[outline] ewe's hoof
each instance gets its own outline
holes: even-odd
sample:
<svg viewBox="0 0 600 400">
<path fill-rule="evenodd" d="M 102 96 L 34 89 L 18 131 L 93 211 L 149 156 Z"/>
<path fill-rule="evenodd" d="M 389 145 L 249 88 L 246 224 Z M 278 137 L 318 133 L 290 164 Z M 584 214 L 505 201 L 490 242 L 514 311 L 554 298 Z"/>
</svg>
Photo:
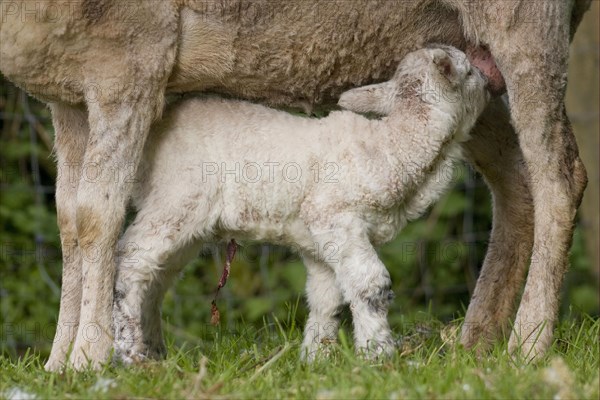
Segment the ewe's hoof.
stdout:
<svg viewBox="0 0 600 400">
<path fill-rule="evenodd" d="M 61 373 L 65 368 L 66 359 L 65 357 L 58 359 L 55 358 L 51 356 L 48 360 L 44 366 L 45 371 Z"/>
</svg>

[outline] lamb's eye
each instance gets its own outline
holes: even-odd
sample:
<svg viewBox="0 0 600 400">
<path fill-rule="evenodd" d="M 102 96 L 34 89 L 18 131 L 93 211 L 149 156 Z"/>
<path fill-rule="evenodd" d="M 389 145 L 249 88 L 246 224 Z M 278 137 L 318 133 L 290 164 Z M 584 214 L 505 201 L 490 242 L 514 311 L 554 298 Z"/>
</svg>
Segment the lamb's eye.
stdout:
<svg viewBox="0 0 600 400">
<path fill-rule="evenodd" d="M 467 74 L 467 78 L 468 77 L 472 76 L 472 69 L 469 69 Z"/>
</svg>

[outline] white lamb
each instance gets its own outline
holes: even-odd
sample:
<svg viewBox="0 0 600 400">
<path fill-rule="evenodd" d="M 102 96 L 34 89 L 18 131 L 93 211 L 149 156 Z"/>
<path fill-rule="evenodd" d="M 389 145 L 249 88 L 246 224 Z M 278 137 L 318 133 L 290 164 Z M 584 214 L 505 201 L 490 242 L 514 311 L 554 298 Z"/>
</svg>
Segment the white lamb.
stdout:
<svg viewBox="0 0 600 400">
<path fill-rule="evenodd" d="M 349 111 L 337 111 L 322 119 L 303 118 L 247 102 L 210 98 L 187 99 L 171 106 L 148 140 L 135 190 L 134 204 L 139 213 L 122 238 L 115 295 L 116 355 L 127 362 L 165 354 L 159 311 L 164 294 L 181 268 L 196 254 L 203 243 L 234 239 L 258 241 L 293 246 L 301 255 L 308 272 L 306 291 L 310 313 L 306 326 L 302 355 L 311 361 L 320 344 L 336 338 L 340 308 L 349 302 L 353 318 L 355 347 L 370 354 L 391 353 L 394 343 L 387 319 L 388 306 L 393 296 L 389 274 L 373 247 L 391 240 L 407 222 L 420 216 L 450 183 L 444 170 L 451 167 L 461 154 L 460 142 L 469 138 L 468 134 L 488 100 L 485 79 L 456 48 L 441 46 L 416 51 L 404 57 L 391 81 L 346 91 L 338 101 L 342 107 L 360 112 L 373 111 L 386 116 L 375 121 Z"/>
</svg>

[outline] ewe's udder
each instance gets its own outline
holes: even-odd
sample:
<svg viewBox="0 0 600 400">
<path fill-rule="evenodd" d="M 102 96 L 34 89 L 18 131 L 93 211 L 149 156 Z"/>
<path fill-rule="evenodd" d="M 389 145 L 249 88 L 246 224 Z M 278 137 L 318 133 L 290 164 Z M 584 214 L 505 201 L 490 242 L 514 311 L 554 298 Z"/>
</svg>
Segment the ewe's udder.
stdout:
<svg viewBox="0 0 600 400">
<path fill-rule="evenodd" d="M 483 47 L 468 46 L 466 52 L 469 61 L 483 73 L 488 79 L 489 91 L 494 95 L 500 95 L 504 93 L 506 89 L 504 79 L 496 64 L 492 55 L 488 49 Z"/>
</svg>

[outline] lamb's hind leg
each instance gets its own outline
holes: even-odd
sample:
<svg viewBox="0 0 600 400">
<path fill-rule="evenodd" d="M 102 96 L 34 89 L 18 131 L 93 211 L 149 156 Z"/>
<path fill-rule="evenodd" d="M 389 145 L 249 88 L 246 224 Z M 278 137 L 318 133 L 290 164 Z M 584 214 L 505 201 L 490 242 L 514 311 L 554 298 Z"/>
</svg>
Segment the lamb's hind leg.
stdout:
<svg viewBox="0 0 600 400">
<path fill-rule="evenodd" d="M 540 1 L 514 6 L 508 2 L 499 2 L 497 7 L 484 8 L 478 11 L 486 15 L 471 15 L 469 21 L 487 21 L 486 28 L 479 27 L 480 39 L 488 45 L 506 81 L 512 119 L 530 178 L 530 184 L 534 207 L 534 242 L 529 273 L 509 343 L 509 350 L 519 350 L 528 360 L 544 353 L 552 342 L 554 325 L 557 317 L 561 285 L 568 262 L 568 252 L 572 238 L 575 214 L 587 181 L 585 169 L 578 155 L 577 147 L 564 105 L 571 16 L 571 9 L 568 2 Z"/>
<path fill-rule="evenodd" d="M 307 272 L 306 294 L 310 312 L 305 328 L 304 338 L 302 348 L 301 358 L 309 362 L 315 359 L 319 351 L 330 342 L 334 342 L 337 338 L 337 334 L 339 325 L 339 316 L 343 302 L 342 294 L 337 284 L 334 271 L 330 267 L 314 257 L 310 255 L 304 255 L 303 259 Z"/>
<path fill-rule="evenodd" d="M 89 131 L 87 120 L 87 113 L 81 108 L 76 108 L 60 104 L 51 104 L 53 125 L 55 130 L 55 149 L 57 160 L 58 177 L 56 187 L 57 218 L 60 231 L 61 244 L 63 257 L 63 270 L 60 308 L 55 337 L 50 356 L 45 366 L 46 370 L 55 371 L 60 370 L 66 363 L 67 353 L 75 338 L 79 323 L 81 296 L 81 253 L 77 240 L 76 217 L 75 213 L 77 189 L 81 173 L 83 159 Z"/>
<path fill-rule="evenodd" d="M 478 343 L 485 347 L 505 332 L 514 313 L 516 298 L 521 289 L 533 242 L 533 207 L 527 174 L 517 136 L 510 124 L 510 116 L 506 107 L 500 98 L 489 105 L 471 133 L 472 139 L 464 145 L 466 157 L 483 176 L 492 193 L 493 203 L 493 226 L 486 256 L 463 325 L 461 343 L 467 347 L 471 347 Z"/>
</svg>

